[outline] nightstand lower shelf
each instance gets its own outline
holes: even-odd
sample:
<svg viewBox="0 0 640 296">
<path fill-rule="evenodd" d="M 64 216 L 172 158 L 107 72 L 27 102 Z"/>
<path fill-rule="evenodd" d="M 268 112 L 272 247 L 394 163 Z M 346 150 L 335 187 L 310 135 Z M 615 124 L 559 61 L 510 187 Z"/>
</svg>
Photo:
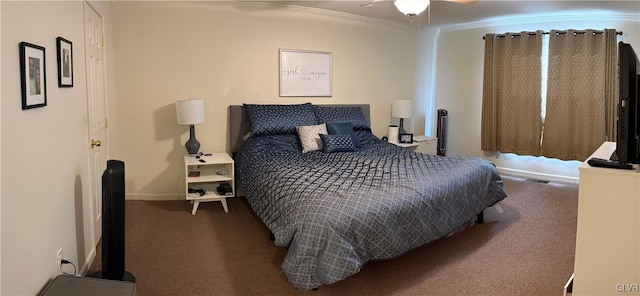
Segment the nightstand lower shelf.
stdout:
<svg viewBox="0 0 640 296">
<path fill-rule="evenodd" d="M 203 196 L 201 196 L 197 194 L 193 194 L 191 193 L 187 196 L 187 200 L 190 200 L 193 205 L 192 211 L 192 215 L 195 215 L 196 212 L 200 203 L 203 202 L 219 201 L 221 202 L 224 209 L 225 213 L 228 213 L 228 208 L 226 200 L 227 197 L 233 197 L 231 196 L 223 196 L 213 193 L 209 193 L 209 192 Z"/>
</svg>

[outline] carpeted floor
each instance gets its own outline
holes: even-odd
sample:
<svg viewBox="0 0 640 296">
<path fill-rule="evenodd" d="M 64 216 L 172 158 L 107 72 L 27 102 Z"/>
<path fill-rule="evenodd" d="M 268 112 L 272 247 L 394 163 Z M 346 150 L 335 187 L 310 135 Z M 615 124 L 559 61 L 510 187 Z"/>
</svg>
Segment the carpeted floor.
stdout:
<svg viewBox="0 0 640 296">
<path fill-rule="evenodd" d="M 219 202 L 201 204 L 195 216 L 191 216 L 191 205 L 185 201 L 126 201 L 126 269 L 135 276 L 139 295 L 295 295 L 308 294 L 316 296 L 333 295 L 486 295 L 494 296 L 509 295 L 562 295 L 563 286 L 572 273 L 574 260 L 578 189 L 577 185 L 528 182 L 521 178 L 503 176 L 508 196 L 502 203 L 504 213 L 500 214 L 492 208 L 485 211 L 485 223 L 473 226 L 463 231 L 411 251 L 398 258 L 366 264 L 361 272 L 342 281 L 311 292 L 299 292 L 288 283 L 280 267 L 287 249 L 276 247 L 268 238 L 268 231 L 243 198 L 229 199 L 229 213 L 225 214 Z M 100 270 L 100 249 L 88 273 Z"/>
</svg>

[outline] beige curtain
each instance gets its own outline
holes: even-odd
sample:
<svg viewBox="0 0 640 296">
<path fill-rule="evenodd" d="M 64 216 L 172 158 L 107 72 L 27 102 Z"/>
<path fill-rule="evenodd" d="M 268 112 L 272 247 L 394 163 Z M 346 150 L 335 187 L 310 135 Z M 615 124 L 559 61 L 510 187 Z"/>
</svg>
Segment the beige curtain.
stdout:
<svg viewBox="0 0 640 296">
<path fill-rule="evenodd" d="M 481 138 L 481 148 L 485 151 L 497 151 L 536 156 L 540 154 L 540 139 L 542 128 L 541 111 L 541 70 L 542 30 L 534 34 L 525 32 L 518 34 L 509 33 L 500 38 L 495 34 L 486 34 L 485 39 L 485 48 L 482 115 Z"/>
<path fill-rule="evenodd" d="M 563 32 L 552 30 L 549 39 L 549 59 L 547 101 L 541 152 L 543 156 L 567 160 L 584 160 L 592 154 L 605 140 L 611 128 L 605 123 L 610 123 L 611 109 L 611 100 L 615 100 L 615 72 L 616 58 L 615 31 L 598 34 L 591 30 L 578 32 L 573 30 Z M 614 35 L 613 47 L 607 50 L 608 44 L 606 36 L 610 34 Z"/>
<path fill-rule="evenodd" d="M 616 141 L 616 130 L 617 106 L 619 93 L 618 86 L 617 71 L 618 67 L 617 62 L 617 31 L 614 29 L 607 29 L 604 31 L 605 43 L 605 116 L 606 138 L 607 141 Z"/>
</svg>

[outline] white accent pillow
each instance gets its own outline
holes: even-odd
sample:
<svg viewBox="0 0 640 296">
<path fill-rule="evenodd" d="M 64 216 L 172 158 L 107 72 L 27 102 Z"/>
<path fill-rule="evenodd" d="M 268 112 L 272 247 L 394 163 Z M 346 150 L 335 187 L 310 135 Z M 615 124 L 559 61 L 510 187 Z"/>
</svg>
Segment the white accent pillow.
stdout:
<svg viewBox="0 0 640 296">
<path fill-rule="evenodd" d="M 326 124 L 319 124 L 321 125 L 303 126 L 299 126 L 296 128 L 298 133 L 303 150 L 302 151 L 303 153 L 307 153 L 312 151 L 321 150 L 323 149 L 322 141 L 319 135 L 322 134 L 327 134 Z"/>
</svg>

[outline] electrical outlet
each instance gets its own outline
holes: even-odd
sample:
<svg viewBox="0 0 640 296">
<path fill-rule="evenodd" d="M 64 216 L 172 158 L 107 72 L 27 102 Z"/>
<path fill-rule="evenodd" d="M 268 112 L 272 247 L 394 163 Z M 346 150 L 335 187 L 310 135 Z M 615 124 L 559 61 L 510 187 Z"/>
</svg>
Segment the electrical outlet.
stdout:
<svg viewBox="0 0 640 296">
<path fill-rule="evenodd" d="M 59 271 L 60 269 L 61 271 L 61 262 L 63 259 L 63 250 L 61 247 L 57 253 L 56 257 L 57 261 L 56 260 L 56 265 Z"/>
</svg>

